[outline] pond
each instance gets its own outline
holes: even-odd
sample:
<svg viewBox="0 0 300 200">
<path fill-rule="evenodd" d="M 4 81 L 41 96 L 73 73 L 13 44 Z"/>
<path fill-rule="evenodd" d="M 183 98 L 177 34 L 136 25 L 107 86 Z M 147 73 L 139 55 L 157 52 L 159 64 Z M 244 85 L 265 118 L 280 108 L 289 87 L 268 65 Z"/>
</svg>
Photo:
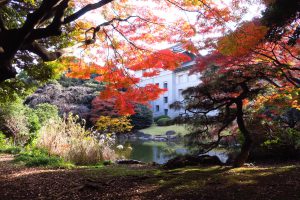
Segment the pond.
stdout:
<svg viewBox="0 0 300 200">
<path fill-rule="evenodd" d="M 159 164 L 164 164 L 169 160 L 179 155 L 184 155 L 190 153 L 189 149 L 185 146 L 183 142 L 179 141 L 174 142 L 168 141 L 165 142 L 161 141 L 146 141 L 136 139 L 138 140 L 127 140 L 117 143 L 122 145 L 124 147 L 121 149 L 115 149 L 120 159 L 129 159 L 138 160 L 144 162 L 155 162 Z M 207 153 L 207 155 L 214 156 L 214 155 L 218 156 L 221 162 L 226 162 L 228 157 L 225 150 L 214 150 Z"/>
</svg>

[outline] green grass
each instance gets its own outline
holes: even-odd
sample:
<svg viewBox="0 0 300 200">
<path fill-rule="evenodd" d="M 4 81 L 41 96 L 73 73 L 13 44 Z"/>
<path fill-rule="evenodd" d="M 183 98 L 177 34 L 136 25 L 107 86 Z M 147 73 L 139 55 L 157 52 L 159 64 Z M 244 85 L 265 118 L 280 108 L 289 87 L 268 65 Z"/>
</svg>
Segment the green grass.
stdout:
<svg viewBox="0 0 300 200">
<path fill-rule="evenodd" d="M 147 134 L 154 135 L 165 135 L 166 132 L 172 130 L 176 132 L 176 134 L 184 135 L 188 134 L 188 130 L 186 129 L 184 125 L 179 125 L 163 126 L 152 125 L 151 127 L 144 129 L 139 130 Z"/>
<path fill-rule="evenodd" d="M 16 146 L 4 146 L 0 147 L 0 153 L 15 154 L 17 154 L 21 152 L 21 148 Z"/>
<path fill-rule="evenodd" d="M 56 156 L 49 156 L 46 150 L 38 149 L 33 147 L 31 148 L 23 148 L 18 146 L 14 146 L 9 144 L 5 144 L 0 146 L 0 153 L 9 154 L 14 154 L 15 156 L 14 160 L 13 162 L 17 164 L 24 165 L 28 167 L 37 167 L 41 166 L 45 167 L 62 168 L 73 168 L 74 166 L 72 163 L 66 162 L 62 159 Z"/>
<path fill-rule="evenodd" d="M 73 168 L 74 166 L 72 163 L 66 162 L 62 159 L 56 156 L 49 156 L 45 151 L 38 149 L 34 149 L 30 151 L 24 151 L 17 155 L 14 160 L 15 163 L 23 164 L 28 167 L 38 167 L 42 166 L 45 167 L 64 168 Z"/>
<path fill-rule="evenodd" d="M 146 169 L 130 168 L 129 166 L 119 165 L 111 165 L 109 166 L 100 166 L 96 168 L 94 167 L 88 167 L 88 171 L 87 169 L 84 173 L 94 177 L 96 177 L 100 178 L 105 175 L 110 176 L 118 177 L 131 176 L 137 176 L 154 175 L 159 173 L 161 171 L 157 169 L 150 169 L 152 168 Z"/>
</svg>

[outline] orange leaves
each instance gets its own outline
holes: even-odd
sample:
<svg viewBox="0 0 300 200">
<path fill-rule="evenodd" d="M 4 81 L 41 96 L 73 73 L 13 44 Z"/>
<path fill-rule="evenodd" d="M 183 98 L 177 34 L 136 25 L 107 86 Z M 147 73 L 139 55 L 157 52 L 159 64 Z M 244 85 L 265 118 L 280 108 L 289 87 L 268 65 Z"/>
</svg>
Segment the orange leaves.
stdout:
<svg viewBox="0 0 300 200">
<path fill-rule="evenodd" d="M 269 5 L 273 3 L 274 3 L 275 0 L 261 0 L 265 3 L 263 4 Z"/>
<path fill-rule="evenodd" d="M 142 77 L 149 77 L 158 75 L 161 70 L 175 70 L 180 64 L 192 60 L 189 56 L 183 53 L 176 53 L 169 49 L 156 51 L 159 45 L 174 44 L 184 41 L 188 41 L 193 36 L 213 34 L 227 30 L 224 24 L 234 19 L 233 15 L 227 5 L 220 6 L 213 0 L 206 0 L 200 1 L 196 0 L 172 1 L 169 2 L 156 0 L 150 1 L 135 1 L 122 0 L 118 1 L 114 1 L 102 8 L 100 12 L 102 20 L 106 22 L 95 35 L 96 42 L 93 44 L 93 48 L 98 48 L 97 51 L 89 49 L 92 55 L 87 56 L 96 63 L 105 63 L 100 66 L 95 64 L 91 65 L 80 64 L 77 68 L 70 65 L 71 71 L 67 74 L 72 77 L 87 79 L 94 74 L 98 75 L 95 79 L 105 85 L 105 89 L 101 94 L 101 98 L 108 99 L 113 98 L 116 105 L 122 114 L 134 112 L 133 103 L 145 103 L 156 98 L 164 91 L 156 86 L 150 85 L 141 88 L 137 87 L 139 79 L 133 76 L 134 71 L 145 70 Z M 219 44 L 219 49 L 223 54 L 213 55 L 218 60 L 213 60 L 213 56 L 208 60 L 201 60 L 200 68 L 212 63 L 222 64 L 232 61 L 234 56 L 245 54 L 263 38 L 265 31 L 264 27 L 249 23 L 238 30 L 235 34 L 239 40 L 231 36 L 225 37 Z M 90 27 L 96 27 L 96 25 L 92 25 L 94 18 L 89 23 L 87 19 L 83 19 L 82 22 L 77 25 L 78 29 L 83 28 L 80 40 L 84 39 L 84 31 Z M 193 53 L 198 54 L 198 49 L 190 42 L 186 42 L 182 47 Z M 185 10 L 194 16 L 189 20 Z M 85 1 L 81 0 L 79 7 L 86 5 Z M 89 31 L 88 38 L 93 35 Z M 248 33 L 244 36 L 244 32 Z M 198 43 L 206 43 L 202 41 Z"/>
<path fill-rule="evenodd" d="M 259 44 L 259 43 L 265 36 L 267 32 L 268 28 L 264 26 L 257 25 L 256 23 L 252 22 L 248 22 L 246 23 L 245 23 L 239 28 L 234 32 L 222 38 L 218 41 L 218 49 L 223 55 L 230 56 L 240 56 L 244 55 L 248 53 Z"/>
<path fill-rule="evenodd" d="M 147 57 L 142 61 L 141 62 L 130 67 L 131 70 L 152 69 L 150 68 L 159 69 L 165 69 L 172 70 L 179 66 L 182 62 L 186 62 L 191 60 L 192 59 L 188 56 L 182 53 L 176 53 L 169 49 L 165 49 L 156 52 L 152 54 Z M 152 74 L 155 75 L 155 74 L 156 73 Z"/>
<path fill-rule="evenodd" d="M 278 115 L 280 111 L 281 112 L 285 112 L 286 108 L 294 108 L 300 110 L 300 103 L 299 105 L 300 99 L 300 89 L 289 86 L 285 86 L 287 87 L 280 88 L 276 88 L 271 92 L 268 95 L 260 96 L 257 98 L 254 104 L 254 108 L 258 109 L 264 106 L 267 106 L 270 110 L 274 110 Z"/>
<path fill-rule="evenodd" d="M 156 76 L 160 74 L 160 71 L 158 70 L 153 70 L 149 71 L 147 72 L 148 71 L 144 72 L 143 71 L 143 75 L 142 73 L 143 77 L 151 77 Z"/>
<path fill-rule="evenodd" d="M 149 101 L 154 100 L 160 96 L 165 90 L 160 88 L 156 85 L 152 84 L 149 84 L 143 87 L 134 87 L 134 86 L 127 88 L 123 90 L 117 89 L 112 85 L 108 85 L 104 91 L 100 93 L 100 98 L 105 99 L 109 99 L 113 98 L 114 100 L 115 105 L 121 115 L 132 114 L 134 114 L 134 105 L 137 103 L 147 104 L 148 102 Z"/>
<path fill-rule="evenodd" d="M 93 74 L 101 74 L 106 70 L 100 67 L 100 66 L 93 63 L 86 63 L 82 62 L 78 63 L 71 62 L 68 64 L 69 68 L 69 73 L 65 74 L 69 77 L 72 78 L 86 79 L 90 79 L 90 76 Z"/>
<path fill-rule="evenodd" d="M 147 69 L 142 76 L 145 77 L 150 77 L 158 75 L 161 69 L 173 70 L 183 62 L 190 61 L 191 59 L 188 55 L 181 53 L 177 53 L 169 49 L 165 49 L 151 54 L 145 54 L 147 57 L 142 57 L 142 52 L 141 52 L 135 56 L 127 57 L 123 64 L 133 64 L 127 68 L 123 65 L 118 64 L 118 61 L 111 59 L 103 66 L 92 63 L 87 64 L 82 62 L 78 63 L 72 61 L 69 65 L 69 70 L 68 76 L 74 78 L 89 79 L 93 75 L 94 79 L 104 84 L 105 89 L 101 92 L 100 97 L 103 100 L 109 100 L 113 99 L 115 106 L 120 114 L 125 115 L 134 113 L 134 105 L 138 103 L 146 104 L 150 101 L 154 100 L 160 96 L 165 90 L 160 88 L 156 85 L 150 84 L 143 87 L 138 87 L 139 80 L 141 79 L 134 76 L 134 71 L 138 71 L 143 69 Z"/>
</svg>

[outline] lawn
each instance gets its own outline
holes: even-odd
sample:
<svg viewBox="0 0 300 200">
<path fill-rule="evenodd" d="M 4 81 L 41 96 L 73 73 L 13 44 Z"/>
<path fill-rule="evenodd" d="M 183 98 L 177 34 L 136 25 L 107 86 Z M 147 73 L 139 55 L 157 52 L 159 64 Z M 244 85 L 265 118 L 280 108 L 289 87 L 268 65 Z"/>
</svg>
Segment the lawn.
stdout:
<svg viewBox="0 0 300 200">
<path fill-rule="evenodd" d="M 150 127 L 145 129 L 141 129 L 140 131 L 147 134 L 154 135 L 165 135 L 166 132 L 172 130 L 176 132 L 178 134 L 182 135 L 186 135 L 188 132 L 184 125 L 177 125 L 165 126 L 161 126 L 153 125 Z"/>
</svg>

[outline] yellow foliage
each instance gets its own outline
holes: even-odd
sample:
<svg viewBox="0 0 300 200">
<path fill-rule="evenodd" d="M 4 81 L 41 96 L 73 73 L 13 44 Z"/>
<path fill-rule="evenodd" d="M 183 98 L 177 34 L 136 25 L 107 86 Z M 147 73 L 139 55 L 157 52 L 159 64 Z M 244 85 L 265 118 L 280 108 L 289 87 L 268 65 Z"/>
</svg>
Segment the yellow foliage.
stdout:
<svg viewBox="0 0 300 200">
<path fill-rule="evenodd" d="M 268 30 L 268 28 L 264 26 L 256 25 L 255 23 L 251 22 L 247 22 L 234 32 L 220 39 L 218 43 L 218 49 L 223 55 L 230 56 L 241 56 L 246 54 L 260 42 L 265 36 Z"/>
<path fill-rule="evenodd" d="M 275 88 L 268 94 L 258 96 L 252 107 L 256 110 L 258 110 L 266 106 L 270 107 L 271 105 L 274 109 L 274 112 L 278 112 L 283 111 L 287 108 L 294 108 L 300 110 L 300 103 L 299 105 L 300 99 L 300 89 L 292 87 L 286 86 L 288 87 L 279 88 Z"/>
<path fill-rule="evenodd" d="M 130 118 L 129 120 L 128 116 L 123 116 L 115 118 L 113 118 L 109 116 L 100 116 L 96 123 L 96 127 L 100 132 L 109 133 L 122 133 L 131 131 L 131 130 L 133 127 L 130 122 Z"/>
</svg>

